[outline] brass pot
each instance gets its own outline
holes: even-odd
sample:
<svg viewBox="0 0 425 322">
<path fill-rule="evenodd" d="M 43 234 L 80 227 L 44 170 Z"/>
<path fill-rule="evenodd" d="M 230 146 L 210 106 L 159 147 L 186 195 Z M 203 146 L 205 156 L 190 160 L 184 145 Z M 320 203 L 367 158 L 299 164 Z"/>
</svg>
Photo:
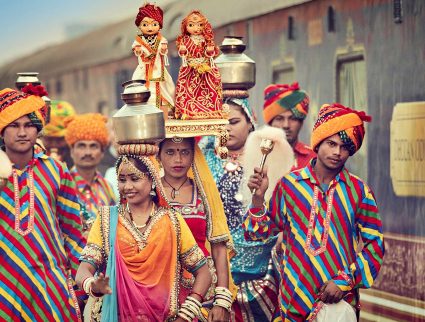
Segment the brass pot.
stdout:
<svg viewBox="0 0 425 322">
<path fill-rule="evenodd" d="M 116 139 L 119 144 L 146 143 L 155 143 L 161 141 L 165 138 L 165 126 L 163 112 L 155 106 L 147 103 L 150 96 L 150 91 L 144 86 L 145 80 L 132 80 L 123 83 L 124 91 L 121 96 L 126 104 L 112 117 L 113 126 Z"/>
<path fill-rule="evenodd" d="M 243 52 L 247 46 L 242 42 L 242 37 L 230 36 L 226 36 L 220 46 L 222 53 L 216 58 L 215 62 L 220 71 L 223 89 L 232 89 L 247 90 L 251 88 L 255 85 L 256 70 L 254 61 L 245 54 Z"/>
<path fill-rule="evenodd" d="M 20 72 L 16 74 L 18 75 L 18 77 L 15 83 L 16 88 L 19 90 L 20 90 L 28 84 L 39 85 L 41 84 L 40 80 L 38 78 L 38 72 Z"/>
</svg>

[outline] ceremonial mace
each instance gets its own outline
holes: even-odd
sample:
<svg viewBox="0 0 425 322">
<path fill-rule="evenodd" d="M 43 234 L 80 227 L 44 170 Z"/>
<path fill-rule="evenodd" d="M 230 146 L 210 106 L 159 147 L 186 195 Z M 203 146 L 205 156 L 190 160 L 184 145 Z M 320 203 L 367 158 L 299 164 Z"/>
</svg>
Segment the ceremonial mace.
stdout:
<svg viewBox="0 0 425 322">
<path fill-rule="evenodd" d="M 273 141 L 269 139 L 262 139 L 260 144 L 260 148 L 262 153 L 262 157 L 260 165 L 260 172 L 262 172 L 264 167 L 267 156 L 272 152 L 274 145 L 274 141 Z M 254 189 L 252 193 L 252 195 L 254 195 L 256 191 L 256 189 Z"/>
</svg>

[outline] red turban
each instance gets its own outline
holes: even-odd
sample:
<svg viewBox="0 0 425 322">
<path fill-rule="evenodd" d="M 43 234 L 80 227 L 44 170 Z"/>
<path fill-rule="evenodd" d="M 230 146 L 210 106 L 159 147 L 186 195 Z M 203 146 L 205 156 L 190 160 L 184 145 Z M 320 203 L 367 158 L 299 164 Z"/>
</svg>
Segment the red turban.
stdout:
<svg viewBox="0 0 425 322">
<path fill-rule="evenodd" d="M 311 146 L 314 151 L 317 152 L 317 148 L 320 143 L 327 138 L 336 134 L 338 134 L 343 142 L 347 145 L 350 155 L 353 155 L 361 146 L 365 133 L 364 122 L 371 122 L 371 117 L 365 114 L 365 112 L 355 110 L 337 103 L 332 104 L 325 104 L 320 108 L 317 120 L 314 125 L 311 137 Z"/>
<path fill-rule="evenodd" d="M 148 17 L 155 20 L 159 23 L 161 29 L 163 25 L 163 12 L 161 8 L 155 5 L 149 4 L 147 4 L 139 8 L 139 12 L 135 20 L 135 23 L 137 27 L 139 27 L 142 20 L 146 17 Z"/>
</svg>

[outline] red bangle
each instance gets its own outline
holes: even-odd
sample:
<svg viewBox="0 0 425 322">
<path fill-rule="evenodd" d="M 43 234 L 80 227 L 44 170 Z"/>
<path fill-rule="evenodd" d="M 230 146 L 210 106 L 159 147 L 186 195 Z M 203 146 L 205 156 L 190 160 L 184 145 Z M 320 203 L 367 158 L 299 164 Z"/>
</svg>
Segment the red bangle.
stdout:
<svg viewBox="0 0 425 322">
<path fill-rule="evenodd" d="M 192 291 L 191 291 L 190 295 L 195 294 L 193 295 L 197 295 L 200 299 L 201 304 L 204 300 L 204 297 L 200 294 L 196 292 Z"/>
</svg>

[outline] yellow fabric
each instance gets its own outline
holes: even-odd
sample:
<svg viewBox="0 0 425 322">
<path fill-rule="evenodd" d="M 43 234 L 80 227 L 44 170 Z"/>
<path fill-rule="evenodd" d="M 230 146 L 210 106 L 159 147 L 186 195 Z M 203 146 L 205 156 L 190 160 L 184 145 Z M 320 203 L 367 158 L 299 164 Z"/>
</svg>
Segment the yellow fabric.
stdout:
<svg viewBox="0 0 425 322">
<path fill-rule="evenodd" d="M 38 111 L 46 105 L 42 98 L 34 95 L 24 95 L 26 96 L 13 102 L 8 106 L 6 106 L 1 110 L 0 115 L 0 132 L 2 132 L 5 127 L 14 121 L 25 115 Z M 23 93 L 9 88 L 6 88 L 0 91 L 0 104 L 7 104 L 7 101 L 10 101 Z M 42 121 L 43 125 L 45 121 L 43 117 L 37 113 L 37 117 Z"/>
<path fill-rule="evenodd" d="M 54 137 L 64 137 L 66 132 L 64 120 L 69 116 L 75 115 L 75 110 L 73 106 L 69 102 L 58 100 L 53 100 L 51 104 L 50 119 L 49 123 L 44 127 L 44 132 L 43 132 L 45 136 Z"/>
<path fill-rule="evenodd" d="M 225 215 L 222 201 L 217 187 L 207 163 L 202 152 L 197 144 L 195 144 L 194 159 L 192 166 L 188 172 L 188 177 L 193 179 L 198 188 L 201 193 L 204 192 L 208 205 L 206 205 L 206 213 L 208 222 L 207 227 L 207 237 L 210 244 L 216 242 L 225 241 L 228 250 L 229 268 L 229 289 L 235 297 L 237 292 L 237 288 L 233 281 L 230 271 L 230 260 L 235 254 L 233 243 L 227 223 L 227 219 Z M 207 242 L 207 247 L 210 251 L 210 246 Z"/>
</svg>

